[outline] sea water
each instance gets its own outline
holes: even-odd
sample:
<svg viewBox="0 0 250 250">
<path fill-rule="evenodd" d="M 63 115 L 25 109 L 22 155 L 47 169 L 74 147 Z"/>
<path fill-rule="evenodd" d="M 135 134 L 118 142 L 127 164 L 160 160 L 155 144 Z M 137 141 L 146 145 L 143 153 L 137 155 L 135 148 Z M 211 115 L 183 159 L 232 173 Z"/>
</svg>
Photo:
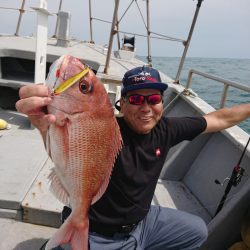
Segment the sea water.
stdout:
<svg viewBox="0 0 250 250">
<path fill-rule="evenodd" d="M 189 69 L 195 69 L 199 71 L 242 84 L 250 87 L 250 59 L 240 59 L 208 58 L 187 58 L 183 66 L 182 72 L 180 76 L 180 83 L 185 86 L 187 81 Z M 219 108 L 224 85 L 223 84 L 194 74 L 193 73 L 191 89 L 198 94 L 199 97 L 203 99 L 215 108 Z M 153 66 L 174 79 L 175 79 L 180 61 L 180 58 L 174 57 L 154 57 L 152 62 Z M 229 107 L 237 104 L 250 102 L 250 93 L 229 87 L 226 104 L 225 107 Z M 241 128 L 250 134 L 250 118 L 239 124 Z M 146 57 L 140 57 L 140 59 L 146 62 Z"/>
</svg>

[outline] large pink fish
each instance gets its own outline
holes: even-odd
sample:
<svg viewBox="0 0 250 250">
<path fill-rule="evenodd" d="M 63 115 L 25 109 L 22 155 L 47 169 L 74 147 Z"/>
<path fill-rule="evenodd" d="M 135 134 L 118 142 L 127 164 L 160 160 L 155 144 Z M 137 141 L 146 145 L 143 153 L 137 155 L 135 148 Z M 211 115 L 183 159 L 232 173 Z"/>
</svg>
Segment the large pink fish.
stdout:
<svg viewBox="0 0 250 250">
<path fill-rule="evenodd" d="M 77 58 L 67 55 L 59 58 L 52 66 L 47 80 L 47 84 L 50 88 L 55 90 L 52 95 L 52 101 L 48 107 L 48 112 L 56 116 L 56 123 L 49 126 L 48 132 L 46 146 L 48 152 L 55 165 L 50 176 L 52 191 L 60 201 L 71 206 L 72 213 L 47 244 L 46 249 L 51 249 L 61 244 L 70 243 L 73 250 L 88 250 L 88 231 L 89 227 L 88 212 L 90 206 L 102 196 L 107 187 L 115 159 L 121 147 L 122 143 L 119 127 L 114 116 L 113 109 L 103 84 L 98 80 L 93 72 L 84 65 Z M 84 75 L 80 79 L 76 79 L 74 84 L 68 87 L 74 75 L 79 77 L 79 73 Z M 62 83 L 71 78 L 66 84 Z"/>
</svg>

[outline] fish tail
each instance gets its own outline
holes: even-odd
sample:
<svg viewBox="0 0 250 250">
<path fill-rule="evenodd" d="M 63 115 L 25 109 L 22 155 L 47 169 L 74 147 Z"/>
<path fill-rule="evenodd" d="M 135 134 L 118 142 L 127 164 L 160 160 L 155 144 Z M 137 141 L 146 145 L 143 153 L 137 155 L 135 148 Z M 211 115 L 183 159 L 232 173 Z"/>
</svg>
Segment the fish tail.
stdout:
<svg viewBox="0 0 250 250">
<path fill-rule="evenodd" d="M 64 223 L 56 232 L 53 236 L 48 242 L 45 248 L 45 250 L 50 250 L 60 245 L 67 244 L 65 243 L 70 243 L 71 247 L 72 250 L 88 250 L 88 240 L 89 222 L 88 218 L 84 219 L 84 221 L 80 223 L 79 222 L 75 223 L 74 222 L 72 218 L 72 216 L 70 216 Z"/>
</svg>

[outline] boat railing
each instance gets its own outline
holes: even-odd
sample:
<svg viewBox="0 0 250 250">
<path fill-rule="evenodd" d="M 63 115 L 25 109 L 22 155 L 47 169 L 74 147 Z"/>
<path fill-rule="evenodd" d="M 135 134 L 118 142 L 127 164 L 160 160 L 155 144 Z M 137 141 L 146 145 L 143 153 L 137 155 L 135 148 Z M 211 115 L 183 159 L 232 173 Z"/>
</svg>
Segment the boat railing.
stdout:
<svg viewBox="0 0 250 250">
<path fill-rule="evenodd" d="M 250 93 L 250 87 L 247 86 L 237 82 L 229 80 L 213 75 L 203 72 L 193 69 L 192 68 L 189 72 L 187 81 L 186 85 L 186 89 L 189 89 L 191 85 L 192 81 L 193 74 L 195 74 L 217 82 L 224 84 L 223 92 L 222 93 L 220 103 L 220 108 L 223 108 L 225 105 L 227 97 L 227 95 L 229 87 L 232 87 Z"/>
<path fill-rule="evenodd" d="M 15 36 L 19 36 L 19 33 L 23 16 L 26 12 L 28 13 L 32 13 L 36 14 L 36 11 L 30 7 L 30 8 L 25 8 L 26 0 L 22 0 L 22 2 L 20 8 L 8 7 L 0 6 L 0 10 L 18 11 L 19 13 L 18 19 L 17 22 L 16 29 L 14 34 Z M 56 25 L 55 32 L 53 37 L 56 36 L 56 33 L 58 25 L 58 18 L 56 21 Z M 62 0 L 60 0 L 58 12 L 61 10 L 62 4 Z M 58 16 L 58 13 L 50 13 L 50 15 Z"/>
</svg>

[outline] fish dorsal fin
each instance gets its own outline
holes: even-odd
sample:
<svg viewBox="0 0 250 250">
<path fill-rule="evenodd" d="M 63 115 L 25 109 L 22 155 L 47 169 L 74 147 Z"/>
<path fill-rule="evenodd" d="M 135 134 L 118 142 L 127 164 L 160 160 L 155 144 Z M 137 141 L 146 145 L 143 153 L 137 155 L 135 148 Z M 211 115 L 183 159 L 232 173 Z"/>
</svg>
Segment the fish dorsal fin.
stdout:
<svg viewBox="0 0 250 250">
<path fill-rule="evenodd" d="M 69 203 L 69 196 L 67 192 L 63 186 L 60 180 L 56 174 L 55 169 L 54 167 L 48 177 L 50 181 L 51 182 L 50 187 L 51 192 L 55 195 L 55 197 L 59 200 L 64 204 L 68 205 Z"/>
</svg>

